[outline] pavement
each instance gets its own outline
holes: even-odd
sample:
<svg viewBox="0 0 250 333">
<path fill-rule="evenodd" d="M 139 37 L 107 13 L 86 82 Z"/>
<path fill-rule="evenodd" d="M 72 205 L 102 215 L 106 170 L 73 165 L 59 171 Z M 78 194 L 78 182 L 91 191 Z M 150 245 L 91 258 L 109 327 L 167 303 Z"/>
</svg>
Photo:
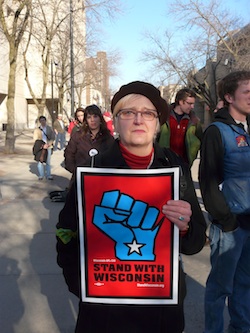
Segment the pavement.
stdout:
<svg viewBox="0 0 250 333">
<path fill-rule="evenodd" d="M 0 254 L 0 333 L 73 333 L 78 309 L 78 299 L 72 294 L 68 292 L 62 273 L 56 262 L 56 249 L 55 228 L 59 213 L 64 204 L 51 202 L 48 193 L 53 190 L 65 189 L 68 185 L 71 174 L 62 167 L 63 157 L 63 151 L 55 151 L 51 158 L 53 181 L 44 180 L 38 181 L 37 165 L 32 156 L 33 135 L 32 131 L 26 130 L 17 134 L 15 154 L 8 155 L 4 154 L 4 149 L 5 132 L 0 132 Z M 184 266 L 187 277 L 187 295 L 185 303 L 185 312 L 186 324 L 185 333 L 202 333 L 204 322 L 203 300 L 206 280 L 210 268 L 209 259 L 209 246 L 205 246 L 201 253 L 191 256 L 183 256 Z M 192 169 L 193 179 L 201 206 L 204 210 L 198 187 L 197 174 L 199 160 L 197 158 Z M 228 315 L 225 311 L 225 324 L 228 324 Z"/>
</svg>

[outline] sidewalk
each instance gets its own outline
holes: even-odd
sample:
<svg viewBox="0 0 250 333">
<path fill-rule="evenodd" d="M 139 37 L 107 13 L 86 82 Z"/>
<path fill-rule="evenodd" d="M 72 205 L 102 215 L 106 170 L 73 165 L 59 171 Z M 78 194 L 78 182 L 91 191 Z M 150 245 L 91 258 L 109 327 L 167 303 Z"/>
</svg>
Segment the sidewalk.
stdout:
<svg viewBox="0 0 250 333">
<path fill-rule="evenodd" d="M 59 211 L 63 208 L 63 203 L 52 203 L 48 195 L 49 191 L 63 189 L 68 185 L 71 174 L 59 165 L 63 160 L 63 151 L 55 151 L 52 156 L 52 169 L 53 181 L 38 181 L 37 172 L 37 165 L 32 156 L 33 135 L 32 131 L 24 131 L 16 140 L 16 154 L 10 155 L 3 154 L 3 140 L 0 141 L 0 179 L 0 222 L 1 226 L 0 237 L 1 246 L 0 251 L 0 292 L 1 296 L 0 313 L 0 332 L 5 333 L 73 333 L 74 329 L 78 305 L 77 298 L 68 291 L 62 276 L 61 269 L 56 265 L 55 236 L 55 226 L 57 222 Z"/>
<path fill-rule="evenodd" d="M 73 333 L 77 314 L 78 304 L 77 298 L 68 291 L 63 278 L 61 270 L 56 264 L 55 235 L 55 226 L 63 203 L 52 203 L 47 195 L 49 191 L 65 188 L 68 184 L 71 174 L 60 165 L 63 160 L 63 151 L 55 151 L 52 156 L 52 169 L 53 181 L 38 181 L 36 163 L 31 152 L 33 143 L 31 131 L 24 131 L 16 139 L 16 154 L 10 155 L 3 154 L 4 133 L 0 132 L 0 238 L 1 245 L 0 250 L 0 292 L 1 296 L 0 313 L 0 333 Z M 204 287 L 209 269 L 209 249 L 207 245 L 199 254 L 192 256 L 183 256 L 184 263 L 187 276 L 187 296 L 185 304 L 186 328 L 184 333 L 202 333 L 204 321 L 203 306 Z M 193 170 L 194 180 L 198 196 L 197 173 L 198 160 L 196 161 Z"/>
<path fill-rule="evenodd" d="M 1 179 L 0 188 L 2 200 L 18 199 L 20 195 L 30 195 L 34 198 L 39 198 L 42 193 L 47 187 L 48 191 L 55 189 L 64 189 L 68 184 L 68 180 L 71 176 L 69 172 L 62 168 L 60 164 L 63 160 L 63 151 L 58 151 L 54 152 L 51 159 L 52 167 L 52 174 L 54 174 L 54 181 L 48 181 L 44 180 L 38 182 L 37 162 L 35 161 L 32 153 L 33 139 L 33 131 L 25 131 L 17 137 L 16 144 L 15 154 L 7 155 L 3 153 L 4 138 L 2 132 L 0 139 L 0 156 L 1 160 L 0 169 L 0 175 Z"/>
</svg>

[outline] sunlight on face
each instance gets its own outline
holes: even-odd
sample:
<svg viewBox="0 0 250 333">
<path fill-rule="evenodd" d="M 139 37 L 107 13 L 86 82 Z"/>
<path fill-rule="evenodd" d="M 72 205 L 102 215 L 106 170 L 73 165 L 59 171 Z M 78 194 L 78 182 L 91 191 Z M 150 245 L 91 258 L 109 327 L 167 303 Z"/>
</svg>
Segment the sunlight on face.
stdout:
<svg viewBox="0 0 250 333">
<path fill-rule="evenodd" d="M 138 155 L 139 156 L 144 156 L 148 155 L 151 151 L 153 146 L 153 142 L 157 132 L 159 128 L 159 121 L 157 117 L 151 120 L 145 120 L 141 114 L 141 113 L 149 110 L 156 111 L 155 107 L 149 99 L 144 96 L 140 95 L 134 95 L 121 104 L 120 110 L 123 109 L 130 110 L 138 112 L 133 119 L 121 119 L 119 116 L 119 110 L 115 121 L 116 131 L 119 133 L 121 142 L 130 152 Z"/>
<path fill-rule="evenodd" d="M 179 106 L 180 104 L 181 111 L 186 114 L 189 114 L 194 107 L 195 102 L 195 98 L 193 97 L 187 97 L 187 99 L 185 100 L 181 100 Z"/>
<path fill-rule="evenodd" d="M 229 95 L 225 96 L 229 104 L 230 112 L 231 116 L 235 119 L 239 120 L 244 121 L 246 116 L 250 114 L 250 81 L 244 81 L 240 82 L 238 87 L 235 92 L 234 96 Z"/>
</svg>

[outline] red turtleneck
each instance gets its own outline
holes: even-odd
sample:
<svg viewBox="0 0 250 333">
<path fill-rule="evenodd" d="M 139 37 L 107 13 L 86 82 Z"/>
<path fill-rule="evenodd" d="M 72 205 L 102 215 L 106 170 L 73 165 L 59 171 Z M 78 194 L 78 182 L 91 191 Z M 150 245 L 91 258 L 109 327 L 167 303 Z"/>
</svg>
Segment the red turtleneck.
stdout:
<svg viewBox="0 0 250 333">
<path fill-rule="evenodd" d="M 152 150 L 150 154 L 146 156 L 138 156 L 131 153 L 120 143 L 120 149 L 123 156 L 128 166 L 132 169 L 147 169 L 151 162 L 154 150 L 154 148 L 152 148 Z"/>
</svg>

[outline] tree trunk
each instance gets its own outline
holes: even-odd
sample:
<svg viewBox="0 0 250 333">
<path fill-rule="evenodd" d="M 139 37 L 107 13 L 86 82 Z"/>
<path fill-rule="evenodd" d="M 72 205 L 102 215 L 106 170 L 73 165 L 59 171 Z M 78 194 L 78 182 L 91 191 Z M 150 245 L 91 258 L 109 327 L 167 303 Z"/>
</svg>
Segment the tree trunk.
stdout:
<svg viewBox="0 0 250 333">
<path fill-rule="evenodd" d="M 16 68 L 16 62 L 17 50 L 15 50 L 15 46 L 14 45 L 10 43 L 9 60 L 10 68 L 9 72 L 8 85 L 7 109 L 7 127 L 6 132 L 5 149 L 5 153 L 10 154 L 14 153 L 15 147 L 15 107 L 14 103 L 15 95 L 15 90 Z"/>
</svg>

